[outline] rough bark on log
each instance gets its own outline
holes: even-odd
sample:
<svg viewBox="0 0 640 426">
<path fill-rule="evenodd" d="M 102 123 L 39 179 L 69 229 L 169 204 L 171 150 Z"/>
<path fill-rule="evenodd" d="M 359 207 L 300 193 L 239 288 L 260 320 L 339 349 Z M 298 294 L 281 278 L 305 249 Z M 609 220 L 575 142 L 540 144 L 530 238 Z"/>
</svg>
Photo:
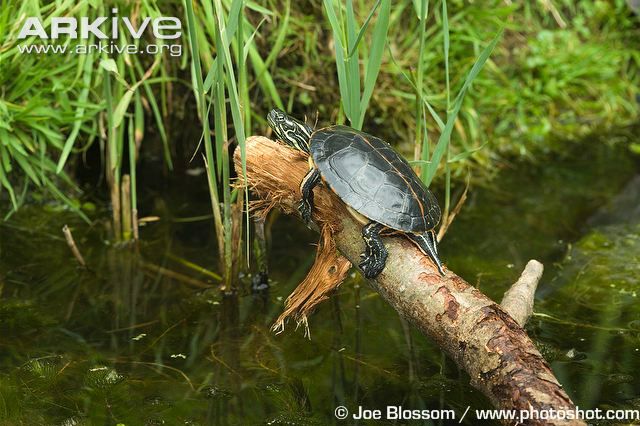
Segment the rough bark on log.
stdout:
<svg viewBox="0 0 640 426">
<path fill-rule="evenodd" d="M 575 406 L 556 379 L 549 366 L 520 325 L 500 306 L 447 268 L 445 277 L 440 276 L 434 264 L 403 236 L 389 236 L 384 238 L 389 254 L 385 270 L 375 279 L 369 281 L 372 287 L 406 319 L 437 344 L 463 369 L 469 374 L 472 385 L 485 394 L 496 408 L 511 410 L 574 410 Z M 258 198 L 258 208 L 278 207 L 287 213 L 297 214 L 296 205 L 300 198 L 299 185 L 309 166 L 305 155 L 263 137 L 253 136 L 246 140 L 247 185 Z M 332 193 L 320 185 L 315 190 L 315 206 L 312 219 L 319 228 L 330 225 L 339 251 L 356 266 L 364 249 L 360 231 L 362 227 L 348 212 L 341 201 Z M 523 423 L 533 425 L 585 425 L 581 420 L 530 420 Z M 236 171 L 242 175 L 238 149 L 235 156 Z M 441 256 L 446 261 L 446 252 Z"/>
</svg>

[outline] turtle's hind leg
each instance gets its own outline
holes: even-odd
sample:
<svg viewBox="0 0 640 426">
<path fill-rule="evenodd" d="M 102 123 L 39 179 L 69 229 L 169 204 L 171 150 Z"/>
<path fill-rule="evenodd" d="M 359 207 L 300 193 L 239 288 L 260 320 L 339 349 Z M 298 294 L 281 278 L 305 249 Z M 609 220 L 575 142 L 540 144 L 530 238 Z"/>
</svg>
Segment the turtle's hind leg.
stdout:
<svg viewBox="0 0 640 426">
<path fill-rule="evenodd" d="M 445 274 L 441 263 L 438 256 L 437 247 L 436 237 L 434 231 L 429 231 L 424 234 L 416 234 L 406 233 L 407 237 L 411 239 L 420 249 L 424 254 L 428 255 L 431 259 L 436 265 L 441 275 L 444 276 Z"/>
<path fill-rule="evenodd" d="M 363 272 L 366 278 L 371 279 L 376 277 L 381 273 L 385 266 L 388 253 L 380 236 L 380 231 L 385 227 L 381 224 L 376 222 L 371 222 L 362 228 L 362 234 L 366 247 L 365 252 L 361 255 L 362 261 L 359 265 Z"/>
<path fill-rule="evenodd" d="M 315 168 L 311 168 L 302 181 L 300 187 L 302 198 L 299 204 L 298 209 L 305 223 L 310 224 L 313 206 L 313 189 L 320 181 L 320 172 Z"/>
</svg>

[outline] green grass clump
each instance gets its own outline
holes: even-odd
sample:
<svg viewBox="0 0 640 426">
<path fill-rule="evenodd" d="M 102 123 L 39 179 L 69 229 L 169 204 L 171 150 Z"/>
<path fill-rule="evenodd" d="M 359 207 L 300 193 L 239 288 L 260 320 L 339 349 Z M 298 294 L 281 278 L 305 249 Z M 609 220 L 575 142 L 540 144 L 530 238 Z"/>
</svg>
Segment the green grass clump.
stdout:
<svg viewBox="0 0 640 426">
<path fill-rule="evenodd" d="M 106 15 L 112 6 L 118 7 L 119 15 L 130 16 L 140 13 L 152 19 L 162 15 L 156 2 L 145 3 L 141 9 L 109 2 L 93 5 L 85 1 L 73 3 L 52 3 L 41 6 L 36 2 L 10 2 L 0 16 L 0 64 L 0 83 L 3 95 L 0 102 L 0 187 L 5 190 L 11 203 L 8 213 L 15 211 L 34 187 L 46 190 L 88 220 L 74 198 L 81 194 L 67 174 L 75 160 L 98 141 L 113 213 L 113 236 L 115 240 L 128 240 L 137 236 L 136 217 L 137 212 L 136 167 L 140 146 L 145 133 L 145 121 L 159 136 L 167 167 L 171 169 L 172 163 L 165 123 L 167 106 L 166 87 L 172 78 L 158 74 L 168 72 L 176 74 L 178 69 L 165 55 L 109 54 L 90 50 L 84 54 L 22 53 L 20 49 L 31 44 L 64 47 L 71 53 L 78 45 L 106 44 L 93 36 L 85 41 L 65 37 L 55 40 L 32 37 L 21 40 L 16 37 L 27 17 L 41 16 L 47 30 L 52 18 L 66 16 L 93 18 Z M 134 40 L 121 30 L 117 45 L 133 44 L 139 46 L 145 40 Z M 123 169 L 128 169 L 128 176 L 123 176 Z M 162 44 L 161 38 L 154 43 Z"/>
<path fill-rule="evenodd" d="M 9 211 L 16 209 L 33 188 L 43 188 L 78 211 L 73 182 L 64 172 L 93 144 L 99 142 L 112 210 L 115 240 L 135 239 L 138 197 L 136 169 L 139 157 L 154 150 L 162 152 L 168 171 L 174 162 L 205 161 L 221 262 L 227 271 L 241 259 L 241 233 L 249 227 L 240 215 L 249 195 L 230 187 L 233 177 L 230 154 L 236 146 L 244 156 L 246 136 L 268 132 L 264 116 L 274 105 L 322 125 L 343 121 L 388 140 L 414 163 L 425 183 L 444 187 L 445 212 L 453 208 L 453 187 L 471 172 L 478 178 L 489 177 L 503 158 L 515 156 L 533 157 L 551 151 L 563 151 L 567 141 L 578 141 L 590 132 L 623 125 L 637 118 L 636 94 L 638 85 L 638 19 L 623 1 L 506 2 L 499 0 L 483 2 L 411 0 L 366 2 L 325 0 L 310 5 L 288 0 L 268 0 L 261 3 L 239 0 L 143 2 L 138 10 L 132 5 L 119 5 L 119 16 L 156 17 L 161 15 L 183 17 L 182 57 L 131 55 L 70 55 L 62 60 L 57 55 L 25 55 L 18 53 L 16 36 L 25 16 L 103 16 L 115 2 L 54 2 L 44 6 L 11 0 L 0 13 L 0 141 L 0 196 L 10 201 Z M 191 121 L 202 142 L 178 139 L 170 132 L 175 93 L 188 93 L 185 111 L 196 111 L 200 119 Z M 189 158 L 175 158 L 176 152 L 186 152 Z M 149 133 L 158 135 L 155 141 L 145 138 Z M 129 43 L 123 35 L 117 44 Z"/>
<path fill-rule="evenodd" d="M 57 157 L 65 145 L 75 141 L 82 135 L 81 147 L 90 144 L 96 132 L 96 115 L 104 105 L 89 99 L 89 93 L 94 82 L 92 56 L 80 57 L 75 61 L 65 61 L 54 55 L 23 54 L 19 52 L 17 35 L 26 16 L 62 16 L 72 12 L 87 13 L 88 7 L 85 1 L 75 5 L 69 4 L 39 6 L 37 2 L 21 2 L 11 0 L 4 4 L 0 13 L 0 116 L 0 187 L 7 191 L 11 206 L 3 211 L 4 215 L 18 208 L 29 192 L 35 188 L 47 189 L 53 195 L 78 211 L 75 203 L 70 199 L 79 194 L 73 182 L 64 174 L 57 174 Z"/>
<path fill-rule="evenodd" d="M 389 0 L 379 0 L 370 11 L 362 27 L 358 23 L 355 16 L 353 1 L 347 0 L 344 14 L 339 3 L 334 6 L 335 0 L 325 0 L 324 5 L 328 19 L 332 28 L 336 59 L 336 65 L 343 111 L 349 120 L 351 126 L 357 129 L 361 129 L 363 124 L 366 111 L 373 92 L 384 52 L 389 25 L 390 9 L 391 5 Z M 366 49 L 361 43 L 374 13 L 379 8 L 369 48 L 367 53 L 359 54 Z M 364 73 L 360 69 L 360 60 L 364 63 Z"/>
</svg>

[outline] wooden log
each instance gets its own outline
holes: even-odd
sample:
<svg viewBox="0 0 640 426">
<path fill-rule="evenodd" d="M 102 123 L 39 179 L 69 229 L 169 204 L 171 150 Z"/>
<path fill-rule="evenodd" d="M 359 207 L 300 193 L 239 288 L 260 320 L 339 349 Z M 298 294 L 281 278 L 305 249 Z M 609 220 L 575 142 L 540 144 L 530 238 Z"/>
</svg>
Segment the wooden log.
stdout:
<svg viewBox="0 0 640 426">
<path fill-rule="evenodd" d="M 377 278 L 369 281 L 370 285 L 401 315 L 444 350 L 470 377 L 472 385 L 479 390 L 499 409 L 532 411 L 575 410 L 574 405 L 555 377 L 549 366 L 521 326 L 500 306 L 453 272 L 445 268 L 446 276 L 441 276 L 430 259 L 422 254 L 407 238 L 400 235 L 383 238 L 389 254 L 385 269 Z M 299 185 L 308 168 L 307 155 L 260 136 L 252 136 L 246 140 L 246 156 L 247 184 L 258 199 L 253 207 L 264 211 L 276 207 L 290 214 L 297 214 L 296 206 L 300 198 Z M 361 237 L 361 225 L 349 214 L 344 205 L 333 193 L 321 185 L 315 189 L 314 224 L 319 228 L 330 227 L 338 250 L 356 266 L 365 247 Z M 552 420 L 530 419 L 520 424 L 535 425 L 586 425 L 580 420 Z M 235 164 L 238 175 L 242 176 L 239 150 L 236 149 Z M 441 256 L 446 262 L 446 252 Z"/>
</svg>

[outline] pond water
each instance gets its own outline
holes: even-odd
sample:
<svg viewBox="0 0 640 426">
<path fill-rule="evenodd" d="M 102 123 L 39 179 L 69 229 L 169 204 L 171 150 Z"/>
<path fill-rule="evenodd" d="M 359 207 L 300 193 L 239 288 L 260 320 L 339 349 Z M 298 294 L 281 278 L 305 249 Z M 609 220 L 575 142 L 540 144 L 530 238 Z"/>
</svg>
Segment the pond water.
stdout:
<svg viewBox="0 0 640 426">
<path fill-rule="evenodd" d="M 250 291 L 250 276 L 239 277 L 237 294 L 219 292 L 216 279 L 189 266 L 189 262 L 215 271 L 215 241 L 210 220 L 198 220 L 197 215 L 208 215 L 209 204 L 204 177 L 185 177 L 146 187 L 143 214 L 162 218 L 141 228 L 141 241 L 137 247 L 112 247 L 103 222 L 87 225 L 72 214 L 50 205 L 28 205 L 0 227 L 0 424 L 125 425 L 185 424 L 200 425 L 302 425 L 349 424 L 334 419 L 335 406 L 378 408 L 396 404 L 411 409 L 454 409 L 459 415 L 467 409 L 491 408 L 487 400 L 468 384 L 469 380 L 436 346 L 400 320 L 397 314 L 355 273 L 310 317 L 311 341 L 291 325 L 280 336 L 268 329 L 281 311 L 283 302 L 312 264 L 317 236 L 293 219 L 281 215 L 272 221 L 269 258 L 271 289 L 255 294 Z M 537 258 L 547 266 L 538 293 L 534 316 L 526 327 L 574 401 L 583 408 L 640 408 L 640 312 L 637 295 L 640 291 L 640 221 L 636 188 L 628 183 L 640 170 L 622 138 L 616 145 L 594 138 L 567 156 L 548 158 L 541 163 L 509 163 L 487 187 L 476 187 L 440 247 L 441 256 L 450 268 L 497 301 L 531 258 Z M 59 230 L 69 223 L 90 270 L 78 268 Z M 96 212 L 94 218 L 108 218 L 107 212 Z M 412 424 L 458 424 L 426 421 Z M 472 415 L 463 424 L 475 424 Z"/>
</svg>

